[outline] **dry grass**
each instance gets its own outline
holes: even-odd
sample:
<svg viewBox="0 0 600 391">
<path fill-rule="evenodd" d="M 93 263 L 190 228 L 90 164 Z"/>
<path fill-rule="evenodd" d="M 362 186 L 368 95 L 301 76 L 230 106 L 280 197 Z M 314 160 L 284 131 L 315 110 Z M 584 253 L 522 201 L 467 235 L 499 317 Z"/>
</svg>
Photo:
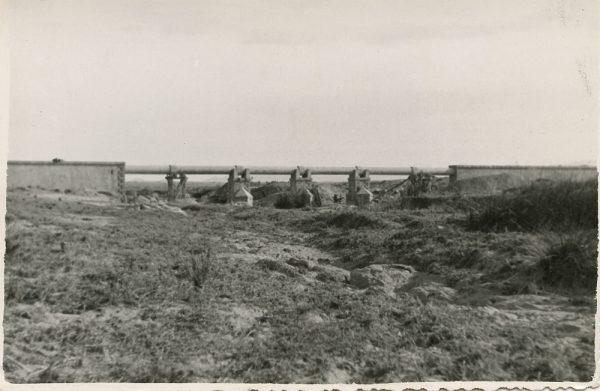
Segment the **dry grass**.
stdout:
<svg viewBox="0 0 600 391">
<path fill-rule="evenodd" d="M 373 211 L 319 210 L 236 209 L 228 206 L 204 206 L 187 217 L 154 211 L 119 210 L 81 204 L 40 200 L 18 193 L 8 195 L 7 252 L 5 261 L 4 370 L 11 382 L 294 382 L 321 383 L 333 380 L 362 383 L 437 380 L 590 380 L 594 367 L 594 295 L 588 291 L 574 292 L 556 287 L 561 282 L 541 281 L 536 290 L 527 286 L 546 255 L 551 268 L 563 257 L 587 257 L 596 240 L 592 235 L 585 250 L 574 250 L 569 240 L 556 244 L 543 232 L 484 232 L 464 230 L 464 213 L 441 209 Z M 297 269 L 285 262 L 293 256 L 321 267 L 335 265 L 348 269 L 376 263 L 410 263 L 417 271 L 413 286 L 424 288 L 434 282 L 455 293 L 454 298 L 421 298 L 409 287 L 392 297 L 375 290 L 355 290 L 341 279 L 310 277 L 320 269 Z"/>
<path fill-rule="evenodd" d="M 559 236 L 557 240 L 550 245 L 543 257 L 539 261 L 537 266 L 540 276 L 541 283 L 546 286 L 562 289 L 573 292 L 583 292 L 594 295 L 596 288 L 598 264 L 597 239 L 596 232 L 592 231 L 581 231 Z"/>
<path fill-rule="evenodd" d="M 540 182 L 518 190 L 514 193 L 509 193 L 493 198 L 491 202 L 481 210 L 470 214 L 467 223 L 469 229 L 487 231 L 502 231 L 506 230 L 519 231 L 527 231 L 544 229 L 561 231 L 577 229 L 596 229 L 598 225 L 598 197 L 597 192 L 598 184 L 597 180 L 590 180 L 584 183 L 567 181 L 559 182 Z"/>
<path fill-rule="evenodd" d="M 209 277 L 211 269 L 211 264 L 213 263 L 214 259 L 212 247 L 208 240 L 203 240 L 198 247 L 194 249 L 189 253 L 184 255 L 184 266 L 188 277 L 196 288 L 201 288 Z"/>
</svg>

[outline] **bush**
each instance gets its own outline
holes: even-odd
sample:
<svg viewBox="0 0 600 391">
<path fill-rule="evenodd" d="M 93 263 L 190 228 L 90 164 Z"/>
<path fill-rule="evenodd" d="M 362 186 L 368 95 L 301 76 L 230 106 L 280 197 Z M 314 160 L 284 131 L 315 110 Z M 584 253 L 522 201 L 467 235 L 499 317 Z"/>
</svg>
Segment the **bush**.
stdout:
<svg viewBox="0 0 600 391">
<path fill-rule="evenodd" d="M 310 196 L 306 192 L 303 191 L 295 193 L 291 192 L 286 192 L 279 194 L 274 204 L 275 208 L 284 209 L 303 208 L 310 205 Z"/>
<path fill-rule="evenodd" d="M 576 233 L 560 238 L 558 242 L 550 246 L 545 255 L 538 263 L 537 267 L 541 277 L 541 281 L 546 287 L 550 286 L 554 288 L 573 290 L 575 294 L 579 292 L 586 293 L 594 293 L 596 289 L 597 273 L 597 242 L 596 231 L 586 233 Z"/>
<path fill-rule="evenodd" d="M 467 222 L 468 228 L 476 230 L 491 231 L 501 231 L 505 230 L 518 231 L 529 231 L 539 229 L 559 230 L 564 229 L 594 228 L 598 227 L 597 188 L 597 179 L 584 182 L 563 181 L 559 182 L 539 182 L 522 189 L 513 194 L 504 194 L 493 199 L 480 211 L 470 213 Z"/>
</svg>

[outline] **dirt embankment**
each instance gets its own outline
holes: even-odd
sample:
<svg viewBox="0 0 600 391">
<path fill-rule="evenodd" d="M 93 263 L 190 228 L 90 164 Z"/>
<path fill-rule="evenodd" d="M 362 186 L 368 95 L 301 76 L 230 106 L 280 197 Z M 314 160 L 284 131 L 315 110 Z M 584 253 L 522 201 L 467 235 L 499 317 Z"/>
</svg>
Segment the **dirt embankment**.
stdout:
<svg viewBox="0 0 600 391">
<path fill-rule="evenodd" d="M 484 233 L 465 230 L 465 213 L 453 209 L 403 210 L 396 209 L 360 211 L 341 205 L 305 210 L 278 210 L 270 208 L 236 208 L 224 205 L 200 205 L 184 215 L 158 209 L 139 210 L 108 202 L 37 196 L 25 191 L 8 192 L 5 274 L 5 374 L 10 382 L 235 382 L 360 383 L 447 380 L 590 380 L 593 372 L 594 295 L 572 293 L 536 284 L 526 273 L 536 265 L 546 245 L 542 234 L 516 232 Z M 190 275 L 189 263 L 209 240 L 213 255 L 204 284 L 195 286 Z"/>
</svg>

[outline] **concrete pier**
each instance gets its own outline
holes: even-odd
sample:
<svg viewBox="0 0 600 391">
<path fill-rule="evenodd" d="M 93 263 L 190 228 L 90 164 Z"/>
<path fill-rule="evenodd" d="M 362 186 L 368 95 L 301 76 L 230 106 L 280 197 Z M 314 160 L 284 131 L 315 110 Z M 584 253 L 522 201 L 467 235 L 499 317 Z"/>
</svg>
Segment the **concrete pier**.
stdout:
<svg viewBox="0 0 600 391">
<path fill-rule="evenodd" d="M 369 191 L 370 179 L 370 174 L 369 170 L 356 167 L 356 168 L 351 171 L 348 178 L 348 192 L 346 198 L 347 204 L 362 206 L 371 202 L 373 198 L 373 194 Z"/>
<path fill-rule="evenodd" d="M 310 169 L 306 169 L 301 167 L 298 167 L 292 171 L 290 178 L 290 187 L 292 192 L 296 192 L 303 189 L 307 189 L 312 182 L 312 178 Z"/>
<path fill-rule="evenodd" d="M 241 169 L 236 166 L 229 171 L 228 186 L 228 202 L 232 204 L 249 206 L 253 206 L 253 197 L 249 190 L 251 178 L 250 170 L 242 168 Z"/>
<path fill-rule="evenodd" d="M 182 199 L 186 197 L 186 195 L 187 175 L 183 172 L 179 172 L 176 174 L 176 178 L 180 180 L 174 192 L 174 199 Z"/>
<path fill-rule="evenodd" d="M 167 199 L 170 203 L 177 199 L 181 199 L 185 198 L 186 190 L 187 179 L 187 175 L 183 172 L 172 173 L 170 171 L 165 177 L 167 184 Z M 174 186 L 174 180 L 179 178 L 179 182 L 176 188 Z"/>
<path fill-rule="evenodd" d="M 175 197 L 174 192 L 174 184 L 175 174 L 169 173 L 165 176 L 165 178 L 167 182 L 167 200 L 170 202 L 174 201 Z"/>
</svg>

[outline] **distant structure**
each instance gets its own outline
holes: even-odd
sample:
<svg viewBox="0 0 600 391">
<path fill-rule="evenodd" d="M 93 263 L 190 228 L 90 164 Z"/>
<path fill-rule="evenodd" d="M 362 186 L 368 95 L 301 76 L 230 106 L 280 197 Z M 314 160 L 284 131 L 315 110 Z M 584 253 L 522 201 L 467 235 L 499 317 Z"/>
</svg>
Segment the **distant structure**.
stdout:
<svg viewBox="0 0 600 391">
<path fill-rule="evenodd" d="M 310 191 L 313 175 L 348 175 L 348 191 L 346 195 L 346 203 L 361 206 L 370 204 L 374 198 L 370 188 L 371 175 L 395 176 L 448 176 L 452 185 L 461 180 L 504 174 L 515 176 L 526 182 L 541 179 L 559 180 L 564 179 L 579 181 L 596 178 L 598 174 L 595 166 L 528 166 L 454 165 L 438 168 L 396 167 L 310 167 L 208 166 L 128 166 L 123 162 L 69 162 L 56 158 L 51 161 L 8 161 L 8 188 L 27 187 L 77 191 L 84 190 L 101 191 L 124 196 L 124 186 L 125 174 L 164 174 L 167 181 L 167 197 L 171 201 L 184 196 L 189 175 L 210 175 L 221 174 L 228 175 L 227 186 L 227 198 L 230 203 L 252 206 L 253 198 L 249 190 L 252 175 L 290 175 L 290 187 L 293 192 Z M 179 184 L 174 188 L 174 182 L 178 178 Z"/>
</svg>

